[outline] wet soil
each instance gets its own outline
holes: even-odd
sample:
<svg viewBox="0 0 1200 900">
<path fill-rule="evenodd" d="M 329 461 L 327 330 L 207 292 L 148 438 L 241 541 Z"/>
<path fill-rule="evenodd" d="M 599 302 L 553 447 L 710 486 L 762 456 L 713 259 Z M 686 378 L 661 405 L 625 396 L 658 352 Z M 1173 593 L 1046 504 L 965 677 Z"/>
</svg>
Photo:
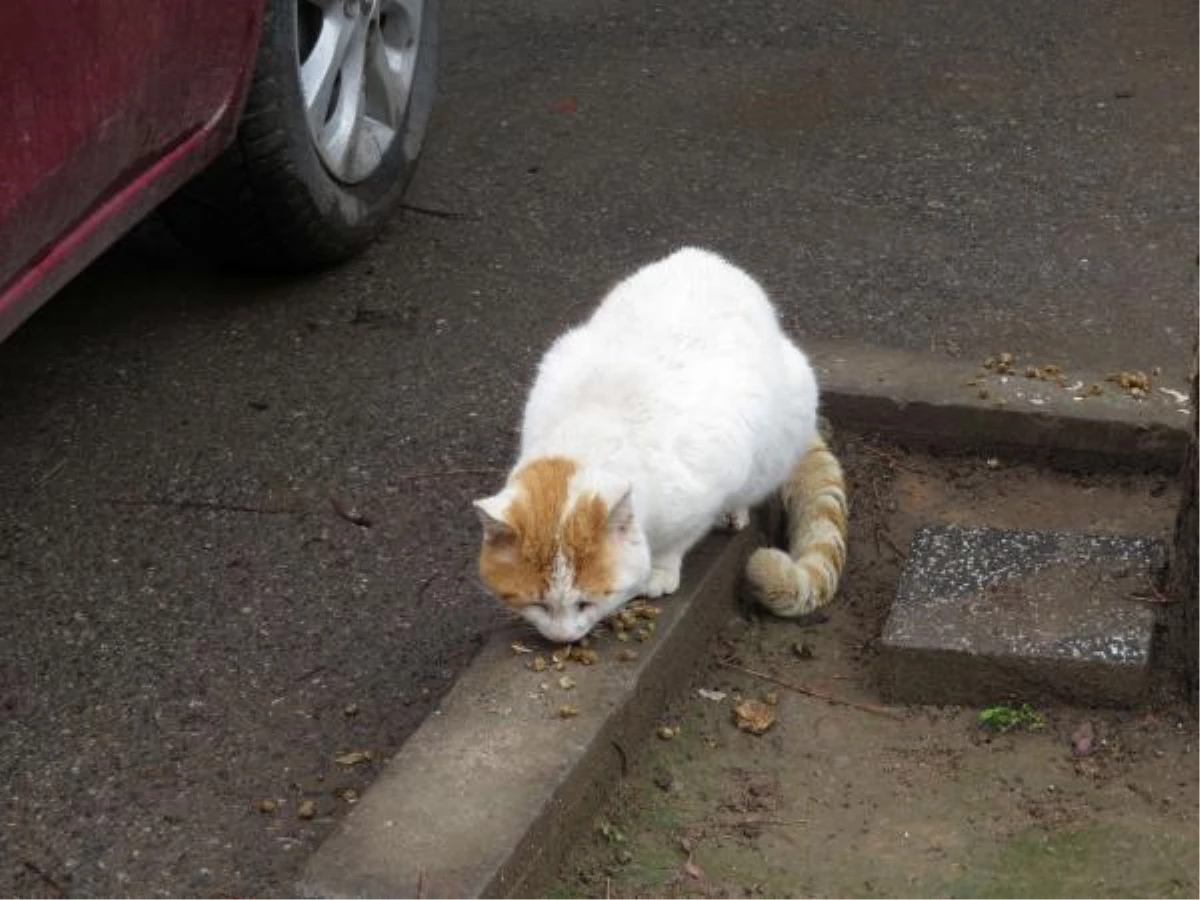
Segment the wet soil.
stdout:
<svg viewBox="0 0 1200 900">
<path fill-rule="evenodd" d="M 914 528 L 924 522 L 1147 535 L 1168 540 L 1177 500 L 1173 479 L 1156 476 L 1062 474 L 985 458 L 935 458 L 849 436 L 839 447 L 852 493 L 851 558 L 839 597 L 822 615 L 801 623 L 748 615 L 731 618 L 688 687 L 659 724 L 679 729 L 670 740 L 651 738 L 560 872 L 552 894 L 583 897 L 994 896 L 1197 896 L 1197 720 L 1167 672 L 1158 672 L 1152 697 L 1136 710 L 1037 705 L 1024 723 L 1004 733 L 982 727 L 979 713 L 997 701 L 984 695 L 971 707 L 914 706 L 873 709 L 832 703 L 790 689 L 761 675 L 867 706 L 880 704 L 873 677 L 876 645 Z M 760 737 L 736 728 L 733 708 L 742 698 L 771 702 L 776 722 Z M 1128 602 L 1149 602 L 1142 591 Z"/>
</svg>

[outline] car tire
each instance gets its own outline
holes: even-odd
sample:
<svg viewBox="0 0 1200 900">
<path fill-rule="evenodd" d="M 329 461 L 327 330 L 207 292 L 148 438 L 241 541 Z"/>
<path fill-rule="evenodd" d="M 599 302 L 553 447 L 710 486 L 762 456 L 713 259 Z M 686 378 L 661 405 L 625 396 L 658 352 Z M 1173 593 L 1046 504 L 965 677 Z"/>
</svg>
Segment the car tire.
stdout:
<svg viewBox="0 0 1200 900">
<path fill-rule="evenodd" d="M 399 206 L 416 167 L 436 89 L 439 0 L 267 0 L 254 74 L 234 141 L 216 160 L 165 204 L 162 216 L 177 235 L 222 262 L 258 269 L 296 271 L 332 265 L 360 253 Z M 347 119 L 341 102 L 356 95 L 341 86 L 355 79 L 354 53 L 360 61 L 358 106 L 360 120 L 353 123 L 361 138 L 337 139 L 332 125 Z M 323 60 L 336 58 L 339 50 L 318 55 L 318 49 L 336 44 L 348 60 L 334 76 Z M 307 70 L 314 59 L 321 63 L 317 77 Z M 341 27 L 331 45 L 326 28 Z M 372 101 L 379 116 L 369 121 Z M 357 29 L 345 42 L 343 31 Z M 379 135 L 390 130 L 390 142 Z"/>
</svg>

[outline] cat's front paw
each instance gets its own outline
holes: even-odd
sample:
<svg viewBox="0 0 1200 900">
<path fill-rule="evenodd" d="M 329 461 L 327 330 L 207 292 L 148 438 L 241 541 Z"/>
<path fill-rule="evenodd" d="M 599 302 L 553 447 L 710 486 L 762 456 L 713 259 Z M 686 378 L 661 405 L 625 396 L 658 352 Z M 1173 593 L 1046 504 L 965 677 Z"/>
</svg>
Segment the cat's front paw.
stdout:
<svg viewBox="0 0 1200 900">
<path fill-rule="evenodd" d="M 652 599 L 673 593 L 679 588 L 681 577 L 681 564 L 677 562 L 672 565 L 660 567 L 656 565 L 652 570 L 644 592 L 645 597 Z"/>
</svg>

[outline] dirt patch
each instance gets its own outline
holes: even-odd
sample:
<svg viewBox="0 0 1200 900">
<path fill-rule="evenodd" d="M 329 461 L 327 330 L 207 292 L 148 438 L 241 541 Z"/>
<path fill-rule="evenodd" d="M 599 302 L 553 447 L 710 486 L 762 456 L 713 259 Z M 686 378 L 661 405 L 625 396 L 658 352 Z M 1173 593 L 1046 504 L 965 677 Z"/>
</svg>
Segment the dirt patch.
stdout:
<svg viewBox="0 0 1200 900">
<path fill-rule="evenodd" d="M 1195 715 L 1162 677 L 1146 707 L 1121 711 L 1039 705 L 1041 727 L 994 734 L 979 726 L 979 707 L 910 707 L 875 711 L 874 646 L 890 604 L 913 530 L 925 521 L 1029 529 L 1059 529 L 1169 537 L 1177 497 L 1169 479 L 1137 476 L 1064 475 L 995 460 L 931 457 L 851 438 L 840 449 L 852 490 L 851 562 L 839 598 L 824 614 L 802 624 L 755 616 L 730 620 L 686 694 L 665 714 L 663 723 L 679 729 L 671 741 L 650 741 L 559 875 L 556 896 L 743 897 L 770 896 L 1195 896 L 1197 891 L 1197 729 Z M 737 729 L 734 706 L 747 698 L 770 704 L 776 721 L 760 736 Z M 779 680 L 862 705 L 833 704 L 789 690 Z M 773 682 L 746 673 L 746 669 L 770 675 Z"/>
</svg>

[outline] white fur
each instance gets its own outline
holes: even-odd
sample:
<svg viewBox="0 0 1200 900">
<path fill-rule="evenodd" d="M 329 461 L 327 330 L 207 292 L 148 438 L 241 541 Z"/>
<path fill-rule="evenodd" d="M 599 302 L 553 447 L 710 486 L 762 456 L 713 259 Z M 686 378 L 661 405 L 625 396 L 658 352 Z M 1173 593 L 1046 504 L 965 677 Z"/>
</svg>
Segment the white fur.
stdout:
<svg viewBox="0 0 1200 900">
<path fill-rule="evenodd" d="M 567 456 L 583 465 L 572 484 L 572 493 L 597 485 L 609 496 L 631 485 L 634 520 L 619 553 L 617 582 L 621 586 L 588 616 L 571 615 L 572 627 L 539 628 L 556 639 L 575 639 L 634 595 L 660 596 L 678 589 L 682 556 L 724 516 L 742 514 L 779 487 L 808 446 L 816 426 L 817 384 L 807 357 L 784 335 L 768 296 L 750 276 L 711 252 L 688 247 L 641 269 L 613 289 L 587 322 L 561 336 L 546 353 L 527 402 L 518 467 L 538 456 Z"/>
</svg>

